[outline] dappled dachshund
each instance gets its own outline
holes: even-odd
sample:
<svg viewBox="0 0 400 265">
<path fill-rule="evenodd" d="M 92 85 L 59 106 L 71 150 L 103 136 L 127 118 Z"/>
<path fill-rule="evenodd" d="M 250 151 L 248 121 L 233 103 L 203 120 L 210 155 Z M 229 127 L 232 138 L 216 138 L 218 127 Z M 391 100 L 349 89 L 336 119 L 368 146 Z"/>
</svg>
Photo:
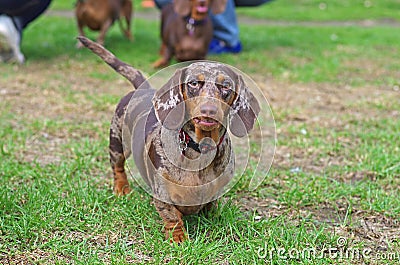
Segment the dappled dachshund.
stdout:
<svg viewBox="0 0 400 265">
<path fill-rule="evenodd" d="M 77 0 L 75 8 L 75 12 L 79 34 L 85 37 L 84 28 L 85 26 L 94 31 L 100 31 L 97 41 L 99 44 L 104 45 L 104 41 L 106 33 L 115 21 L 118 20 L 122 31 L 129 40 L 132 40 L 131 29 L 131 23 L 132 11 L 133 9 L 131 0 Z M 125 19 L 126 24 L 126 28 L 124 28 L 123 23 L 121 19 Z M 81 49 L 82 45 L 79 41 L 77 47 Z"/>
<path fill-rule="evenodd" d="M 209 7 L 214 14 L 223 12 L 226 5 L 226 0 L 175 0 L 171 3 L 163 6 L 161 16 L 161 32 L 162 44 L 160 50 L 161 57 L 152 65 L 157 68 L 163 67 L 168 65 L 173 56 L 179 61 L 198 60 L 205 59 L 213 34 L 212 22 L 208 15 Z"/>
<path fill-rule="evenodd" d="M 128 79 L 136 89 L 127 94 L 118 104 L 111 123 L 110 136 L 110 159 L 114 177 L 114 191 L 118 194 L 126 194 L 130 192 L 125 166 L 125 163 L 132 153 L 134 163 L 153 197 L 155 206 L 164 223 L 166 236 L 171 242 L 183 242 L 186 238 L 182 216 L 199 212 L 203 208 L 207 209 L 223 192 L 234 173 L 234 155 L 227 127 L 234 136 L 243 137 L 252 129 L 260 110 L 259 103 L 244 82 L 242 77 L 227 65 L 215 62 L 199 61 L 177 70 L 169 80 L 158 90 L 152 88 L 141 72 L 122 62 L 101 46 L 83 37 L 77 38 L 119 73 Z"/>
</svg>

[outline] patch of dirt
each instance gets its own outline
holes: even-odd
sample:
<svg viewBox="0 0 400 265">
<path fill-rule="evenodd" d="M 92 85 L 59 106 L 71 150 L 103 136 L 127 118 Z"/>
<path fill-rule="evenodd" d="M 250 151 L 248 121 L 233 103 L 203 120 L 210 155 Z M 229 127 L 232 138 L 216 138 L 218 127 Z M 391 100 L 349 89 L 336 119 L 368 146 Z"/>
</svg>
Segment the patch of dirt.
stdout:
<svg viewBox="0 0 400 265">
<path fill-rule="evenodd" d="M 32 137 L 27 139 L 25 144 L 26 148 L 19 156 L 26 162 L 36 162 L 43 166 L 47 165 L 61 162 L 62 146 L 68 142 L 68 138 L 57 138 L 56 136 L 52 136 L 42 131 L 41 135 L 37 136 L 36 135 Z M 43 138 L 44 140 L 40 139 Z"/>
<path fill-rule="evenodd" d="M 128 247 L 134 245 L 143 244 L 143 240 L 137 240 L 137 237 L 131 236 L 126 237 L 116 233 L 109 231 L 107 235 L 103 234 L 90 235 L 82 232 L 71 232 L 64 237 L 70 241 L 80 242 L 84 242 L 92 248 L 97 250 L 104 249 L 111 245 L 114 245 L 119 242 L 126 245 Z M 125 261 L 128 263 L 138 263 L 149 262 L 153 261 L 153 257 L 143 254 L 139 249 L 135 248 L 135 253 L 134 257 L 128 255 Z M 111 260 L 109 254 L 104 254 L 100 253 L 99 257 L 106 263 L 111 263 Z"/>
<path fill-rule="evenodd" d="M 105 73 L 109 73 L 113 71 L 105 65 L 98 65 L 96 69 L 90 69 L 90 71 L 83 65 L 77 64 L 66 66 L 54 64 L 47 62 L 35 62 L 35 65 L 23 66 L 16 66 L 16 76 L 10 80 L 0 79 L 0 89 L 5 100 L 16 115 L 33 119 L 37 118 L 50 119 L 57 119 L 77 121 L 93 121 L 104 118 L 106 115 L 110 119 L 116 104 L 108 105 L 99 110 L 89 98 L 97 96 L 114 95 L 122 96 L 132 88 L 129 83 L 121 78 L 116 74 L 116 78 L 111 80 L 102 80 L 90 77 L 90 72 Z M 68 58 L 58 58 L 59 61 L 68 60 Z"/>
<path fill-rule="evenodd" d="M 399 243 L 400 233 L 399 224 L 400 226 L 399 220 L 380 213 L 361 210 L 357 209 L 353 209 L 351 213 L 347 213 L 348 209 L 348 205 L 344 204 L 339 204 L 333 207 L 326 204 L 324 205 L 300 210 L 300 216 L 309 218 L 321 225 L 325 225 L 328 224 L 327 230 L 332 232 L 334 234 L 346 238 L 348 241 L 349 245 L 356 245 L 361 243 L 370 248 L 375 252 L 382 251 L 388 251 L 393 250 L 393 245 Z"/>
<path fill-rule="evenodd" d="M 12 126 L 17 130 L 27 122 L 31 120 L 38 120 L 44 122 L 53 120 L 68 123 L 68 127 L 75 127 L 74 131 L 62 128 L 50 131 L 44 127 L 40 129 L 33 135 L 27 137 L 24 149 L 17 155 L 23 162 L 36 162 L 43 166 L 52 163 L 58 163 L 68 153 L 61 147 L 75 138 L 88 137 L 95 139 L 99 137 L 96 132 L 86 130 L 85 123 L 100 127 L 106 122 L 110 121 L 118 100 L 114 103 L 107 103 L 100 107 L 92 97 L 121 97 L 131 89 L 131 85 L 116 74 L 116 79 L 102 80 L 90 77 L 90 71 L 83 65 L 68 62 L 69 58 L 59 58 L 60 61 L 65 61 L 66 66 L 54 64 L 47 62 L 37 62 L 33 65 L 15 66 L 15 76 L 11 79 L 0 79 L 0 87 L 1 107 L 15 115 L 15 120 L 11 121 Z M 100 64 L 97 68 L 90 70 L 99 73 L 113 73 L 108 66 Z M 105 135 L 109 128 L 104 128 Z M 79 77 L 76 73 L 82 73 Z"/>
<path fill-rule="evenodd" d="M 280 168 L 300 168 L 305 171 L 321 173 L 329 166 L 337 166 L 346 164 L 349 160 L 345 153 L 329 152 L 321 157 L 322 151 L 311 146 L 307 148 L 301 148 L 285 145 L 284 141 L 299 141 L 300 146 L 302 142 L 307 143 L 309 136 L 318 135 L 320 130 L 343 132 L 355 129 L 353 123 L 372 120 L 379 120 L 383 118 L 400 119 L 400 110 L 385 110 L 385 108 L 373 107 L 378 105 L 385 106 L 390 109 L 393 103 L 393 98 L 399 98 L 400 92 L 397 88 L 391 88 L 367 86 L 363 87 L 338 86 L 327 84 L 294 84 L 277 81 L 260 77 L 255 78 L 270 103 L 276 121 L 279 125 L 277 129 L 277 146 L 273 166 Z M 340 136 L 336 137 L 329 134 L 324 140 L 325 144 L 338 145 L 344 150 L 357 146 L 361 139 Z M 293 127 L 302 129 L 293 132 Z"/>
<path fill-rule="evenodd" d="M 305 222 L 305 225 L 314 225 L 318 227 L 324 227 L 324 230 L 330 232 L 334 235 L 344 237 L 348 242 L 349 246 L 361 243 L 370 248 L 375 252 L 381 252 L 393 250 L 393 245 L 399 243 L 400 233 L 399 225 L 400 221 L 396 218 L 387 216 L 381 213 L 371 212 L 354 208 L 349 211 L 349 205 L 345 202 L 337 202 L 334 206 L 327 203 L 294 209 L 290 209 L 272 198 L 260 198 L 247 196 L 242 198 L 236 203 L 242 208 L 244 212 L 255 212 L 255 217 L 256 221 L 260 221 L 281 216 L 286 216 L 291 221 L 293 225 L 300 224 Z"/>
<path fill-rule="evenodd" d="M 36 264 L 61 264 L 59 263 L 68 264 L 74 264 L 70 257 L 63 255 L 60 253 L 54 253 L 50 251 L 45 251 L 38 248 L 31 251 L 23 252 L 11 256 L 3 257 L 0 256 L 0 264 L 9 265 L 7 264 L 13 265 Z"/>
<path fill-rule="evenodd" d="M 143 241 L 138 241 L 136 237 L 117 234 L 112 231 L 107 232 L 107 234 L 98 234 L 94 235 L 76 231 L 66 234 L 62 231 L 54 232 L 46 237 L 43 236 L 41 244 L 45 245 L 46 242 L 63 239 L 69 242 L 73 242 L 77 244 L 81 243 L 97 252 L 98 258 L 107 264 L 112 263 L 112 258 L 109 251 L 109 247 L 118 243 L 128 247 L 132 245 L 143 244 Z M 61 262 L 67 264 L 75 264 L 75 262 L 71 256 L 62 254 L 62 250 L 55 252 L 49 250 L 38 248 L 36 248 L 30 251 L 20 252 L 3 258 L 0 254 L 0 264 L 58 264 Z M 144 254 L 137 248 L 134 249 L 134 255 L 126 255 L 125 262 L 129 264 L 135 264 L 154 261 L 152 257 Z"/>
</svg>

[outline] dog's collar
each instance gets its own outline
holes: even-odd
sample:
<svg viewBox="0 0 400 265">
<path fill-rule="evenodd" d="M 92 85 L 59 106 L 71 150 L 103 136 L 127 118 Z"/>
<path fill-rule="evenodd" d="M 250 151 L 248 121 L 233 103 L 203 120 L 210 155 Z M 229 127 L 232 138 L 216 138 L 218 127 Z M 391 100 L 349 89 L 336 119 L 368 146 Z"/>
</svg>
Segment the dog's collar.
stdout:
<svg viewBox="0 0 400 265">
<path fill-rule="evenodd" d="M 201 25 L 206 23 L 207 19 L 207 18 L 200 20 L 196 20 L 189 15 L 190 16 L 184 17 L 184 19 L 186 22 L 186 28 L 188 31 L 190 36 L 194 34 L 195 26 Z"/>
<path fill-rule="evenodd" d="M 179 148 L 181 152 L 182 155 L 184 155 L 186 149 L 189 147 L 196 151 L 197 152 L 201 153 L 205 153 L 219 147 L 225 138 L 226 134 L 226 130 L 224 133 L 220 138 L 220 140 L 218 144 L 214 147 L 206 144 L 205 145 L 201 145 L 193 140 L 189 135 L 189 134 L 182 129 L 180 129 L 179 134 Z"/>
</svg>

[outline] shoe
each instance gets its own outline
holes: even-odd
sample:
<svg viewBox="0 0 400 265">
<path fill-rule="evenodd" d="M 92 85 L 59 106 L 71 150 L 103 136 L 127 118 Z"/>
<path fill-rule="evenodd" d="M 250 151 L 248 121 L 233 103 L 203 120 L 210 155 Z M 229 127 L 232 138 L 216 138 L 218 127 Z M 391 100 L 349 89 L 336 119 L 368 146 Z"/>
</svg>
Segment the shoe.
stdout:
<svg viewBox="0 0 400 265">
<path fill-rule="evenodd" d="M 24 57 L 20 50 L 20 42 L 21 38 L 19 32 L 15 26 L 11 18 L 5 15 L 0 15 L 0 62 L 16 62 L 21 64 L 24 63 L 25 58 Z"/>
<path fill-rule="evenodd" d="M 211 44 L 210 42 L 208 53 L 211 54 L 215 54 L 232 53 L 237 54 L 235 53 L 240 53 L 242 49 L 242 45 L 240 41 L 234 46 L 229 46 L 224 42 L 216 39 L 212 39 Z"/>
</svg>

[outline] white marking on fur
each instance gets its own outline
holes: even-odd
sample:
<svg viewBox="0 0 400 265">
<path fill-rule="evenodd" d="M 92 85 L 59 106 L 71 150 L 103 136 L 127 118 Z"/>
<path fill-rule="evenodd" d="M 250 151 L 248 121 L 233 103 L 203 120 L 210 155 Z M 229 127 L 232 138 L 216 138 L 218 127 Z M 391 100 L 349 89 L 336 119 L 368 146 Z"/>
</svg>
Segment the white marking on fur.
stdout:
<svg viewBox="0 0 400 265">
<path fill-rule="evenodd" d="M 234 104 L 231 111 L 231 114 L 235 114 L 241 109 L 250 109 L 250 104 L 246 95 L 246 88 L 243 87 L 240 91 L 239 95 Z"/>
<path fill-rule="evenodd" d="M 157 109 L 163 108 L 161 109 L 165 110 L 170 109 L 176 107 L 180 101 L 179 96 L 179 95 L 173 93 L 173 90 L 170 90 L 170 98 L 166 102 L 162 102 L 159 98 L 157 101 Z"/>
</svg>

